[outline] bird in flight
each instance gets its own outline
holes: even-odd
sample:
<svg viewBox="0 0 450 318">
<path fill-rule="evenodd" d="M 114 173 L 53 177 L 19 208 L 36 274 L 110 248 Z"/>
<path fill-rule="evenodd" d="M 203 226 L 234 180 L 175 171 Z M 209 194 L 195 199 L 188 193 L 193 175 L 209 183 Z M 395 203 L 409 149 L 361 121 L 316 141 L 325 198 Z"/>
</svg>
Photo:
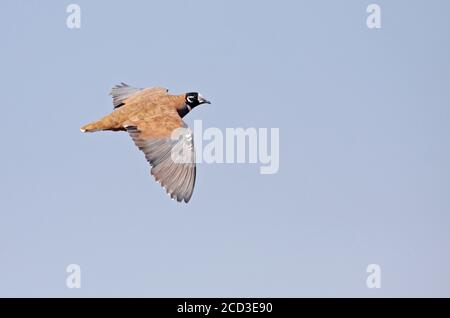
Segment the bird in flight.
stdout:
<svg viewBox="0 0 450 318">
<path fill-rule="evenodd" d="M 179 202 L 187 202 L 191 199 L 195 183 L 196 174 L 195 153 L 193 138 L 193 133 L 182 119 L 186 115 L 195 107 L 202 104 L 211 104 L 202 95 L 196 92 L 192 92 L 179 95 L 169 95 L 167 88 L 155 87 L 140 89 L 122 83 L 112 88 L 110 95 L 112 95 L 114 110 L 108 115 L 81 128 L 81 132 L 112 131 L 124 131 L 128 132 L 135 144 L 144 154 L 151 167 L 151 173 L 171 197 Z"/>
</svg>

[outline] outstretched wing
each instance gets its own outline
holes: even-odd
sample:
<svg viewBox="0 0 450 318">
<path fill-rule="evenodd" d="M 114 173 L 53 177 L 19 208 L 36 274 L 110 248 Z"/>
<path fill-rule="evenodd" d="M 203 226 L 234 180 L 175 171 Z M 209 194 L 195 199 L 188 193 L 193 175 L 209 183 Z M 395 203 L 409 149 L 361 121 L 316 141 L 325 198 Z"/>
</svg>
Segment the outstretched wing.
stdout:
<svg viewBox="0 0 450 318">
<path fill-rule="evenodd" d="M 125 127 L 138 148 L 144 152 L 146 158 L 151 165 L 151 173 L 171 197 L 179 202 L 183 201 L 187 203 L 191 199 L 195 183 L 196 174 L 195 153 L 193 138 L 193 133 L 179 117 L 175 116 L 171 117 L 167 116 L 162 116 L 152 117 L 146 120 L 128 124 Z"/>
<path fill-rule="evenodd" d="M 151 99 L 162 95 L 166 95 L 168 91 L 166 88 L 158 87 L 153 87 L 142 89 L 144 88 L 136 88 L 122 82 L 122 83 L 113 87 L 110 93 L 113 99 L 113 105 L 115 109 L 124 105 L 127 99 L 135 95 L 140 94 L 145 94 L 145 98 Z"/>
</svg>

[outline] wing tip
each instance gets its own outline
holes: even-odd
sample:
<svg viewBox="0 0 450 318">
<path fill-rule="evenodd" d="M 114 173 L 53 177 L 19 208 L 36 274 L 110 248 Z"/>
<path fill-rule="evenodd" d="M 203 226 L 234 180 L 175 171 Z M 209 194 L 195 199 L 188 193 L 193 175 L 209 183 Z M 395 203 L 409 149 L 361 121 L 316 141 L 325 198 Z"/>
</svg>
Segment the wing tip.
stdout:
<svg viewBox="0 0 450 318">
<path fill-rule="evenodd" d="M 192 196 L 192 191 L 189 196 L 185 196 L 177 192 L 177 190 L 175 190 L 171 192 L 164 186 L 162 185 L 160 181 L 157 181 L 162 187 L 173 201 L 178 201 L 176 202 L 183 203 L 183 202 L 186 204 L 190 201 Z"/>
</svg>

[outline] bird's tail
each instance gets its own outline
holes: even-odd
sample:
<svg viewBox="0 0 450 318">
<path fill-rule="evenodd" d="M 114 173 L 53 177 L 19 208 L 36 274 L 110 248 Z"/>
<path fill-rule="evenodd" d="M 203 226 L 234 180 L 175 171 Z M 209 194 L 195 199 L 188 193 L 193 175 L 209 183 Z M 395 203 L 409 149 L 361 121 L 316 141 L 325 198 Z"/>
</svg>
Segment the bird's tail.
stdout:
<svg viewBox="0 0 450 318">
<path fill-rule="evenodd" d="M 79 129 L 83 132 L 93 132 L 105 130 L 117 131 L 122 130 L 126 130 L 123 128 L 122 121 L 123 123 L 122 117 L 118 116 L 118 113 L 114 112 L 104 117 L 99 120 L 95 121 L 84 126 Z"/>
<path fill-rule="evenodd" d="M 106 128 L 102 121 L 100 120 L 87 124 L 80 128 L 81 132 L 93 132 L 100 131 L 106 129 Z"/>
</svg>

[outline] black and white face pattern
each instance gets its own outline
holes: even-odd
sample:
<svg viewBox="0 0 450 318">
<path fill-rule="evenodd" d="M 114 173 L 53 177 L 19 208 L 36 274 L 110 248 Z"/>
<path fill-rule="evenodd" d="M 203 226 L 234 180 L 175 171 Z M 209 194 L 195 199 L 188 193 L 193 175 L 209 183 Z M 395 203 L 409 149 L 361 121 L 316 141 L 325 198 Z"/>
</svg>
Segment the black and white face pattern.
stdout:
<svg viewBox="0 0 450 318">
<path fill-rule="evenodd" d="M 209 104 L 211 103 L 207 100 L 200 94 L 196 92 L 191 92 L 186 94 L 185 100 L 188 111 L 190 111 L 195 107 L 202 104 Z"/>
</svg>

